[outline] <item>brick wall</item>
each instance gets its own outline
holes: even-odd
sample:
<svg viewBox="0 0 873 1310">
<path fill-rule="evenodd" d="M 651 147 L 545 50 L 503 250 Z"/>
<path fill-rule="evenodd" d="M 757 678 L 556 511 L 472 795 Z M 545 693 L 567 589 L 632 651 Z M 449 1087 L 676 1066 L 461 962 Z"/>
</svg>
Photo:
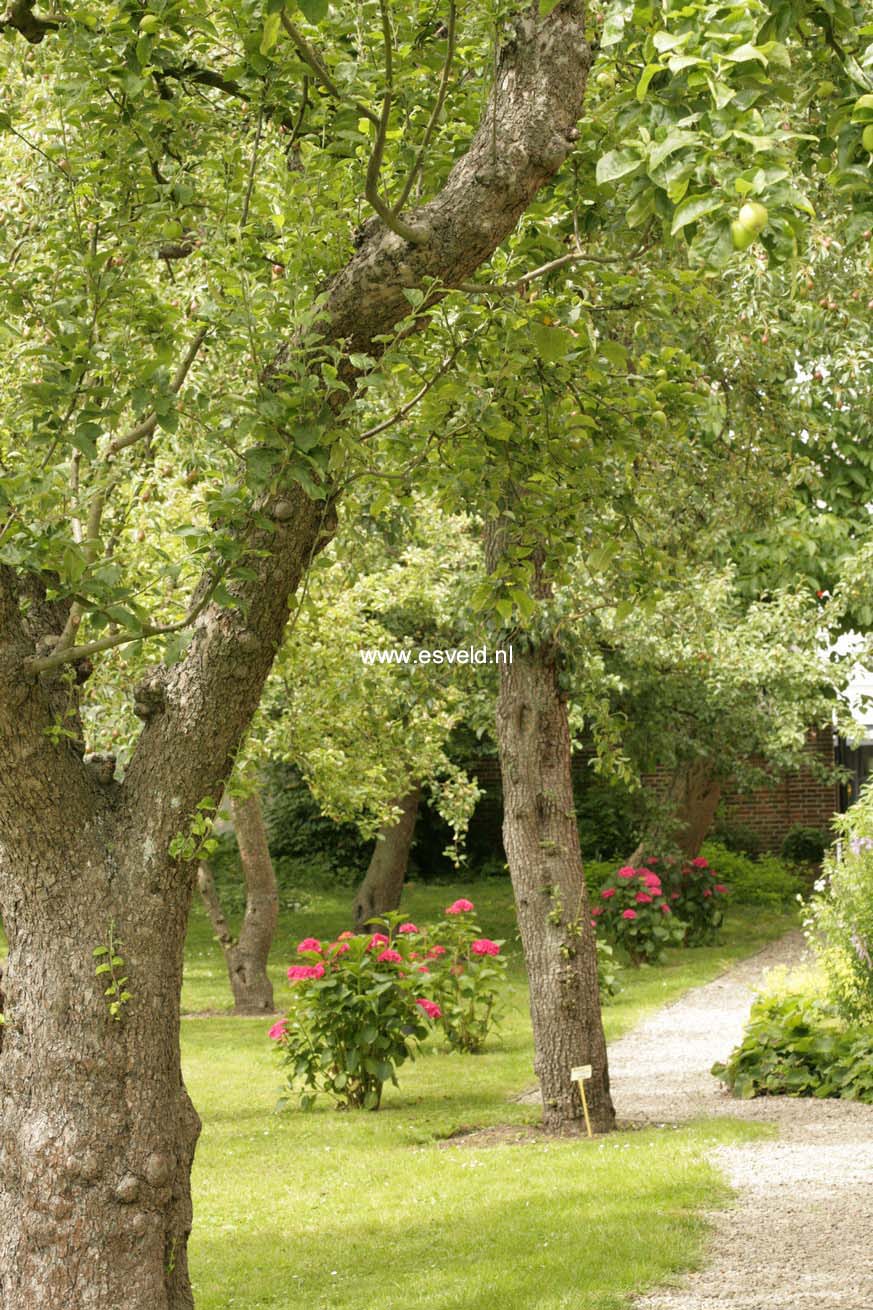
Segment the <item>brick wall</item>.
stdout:
<svg viewBox="0 0 873 1310">
<path fill-rule="evenodd" d="M 722 800 L 726 819 L 751 829 L 758 837 L 764 850 L 778 851 L 788 831 L 796 825 L 828 829 L 834 814 L 840 808 L 837 783 L 822 783 L 806 766 L 766 786 L 744 793 L 726 792 Z M 470 850 L 500 850 L 500 830 L 502 819 L 502 805 L 499 764 L 496 758 L 487 757 L 468 762 L 468 766 L 486 792 L 478 804 L 470 829 Z M 833 762 L 834 743 L 830 728 L 810 731 L 805 752 L 811 760 L 816 758 L 829 767 Z M 590 753 L 582 751 L 574 757 L 573 772 L 582 776 L 587 772 Z M 645 785 L 658 787 L 658 775 L 646 775 L 643 780 Z"/>
</svg>

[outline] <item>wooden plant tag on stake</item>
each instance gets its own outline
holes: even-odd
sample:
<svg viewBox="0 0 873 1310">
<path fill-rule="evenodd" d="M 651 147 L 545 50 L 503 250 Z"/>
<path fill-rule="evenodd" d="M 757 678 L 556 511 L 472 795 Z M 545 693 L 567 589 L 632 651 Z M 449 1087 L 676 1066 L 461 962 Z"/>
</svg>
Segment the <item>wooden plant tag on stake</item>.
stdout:
<svg viewBox="0 0 873 1310">
<path fill-rule="evenodd" d="M 592 1075 L 592 1066 L 590 1065 L 571 1067 L 571 1081 L 578 1082 L 588 1138 L 593 1137 L 590 1120 L 585 1090 L 585 1081 L 591 1079 Z"/>
</svg>

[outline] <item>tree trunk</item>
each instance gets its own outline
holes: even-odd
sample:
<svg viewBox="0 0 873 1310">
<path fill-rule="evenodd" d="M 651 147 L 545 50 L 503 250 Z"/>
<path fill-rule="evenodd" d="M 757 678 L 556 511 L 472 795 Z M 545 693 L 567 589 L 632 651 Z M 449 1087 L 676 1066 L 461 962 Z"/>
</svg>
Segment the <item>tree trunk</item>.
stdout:
<svg viewBox="0 0 873 1310">
<path fill-rule="evenodd" d="M 368 920 L 397 909 L 400 903 L 420 801 L 420 786 L 415 786 L 406 795 L 393 802 L 401 813 L 396 820 L 383 825 L 378 835 L 366 875 L 359 888 L 353 905 L 354 925 L 356 931 L 362 931 Z"/>
<path fill-rule="evenodd" d="M 661 853 L 657 850 L 661 840 L 668 840 L 670 844 L 676 846 L 686 861 L 696 857 L 711 828 L 721 796 L 722 784 L 713 774 L 711 766 L 707 760 L 697 760 L 680 767 L 673 776 L 668 787 L 665 799 L 671 813 L 669 837 L 662 837 L 660 827 L 646 832 L 630 859 L 630 864 L 639 864 L 645 857 Z"/>
<path fill-rule="evenodd" d="M 28 878 L 29 895 L 0 897 L 10 947 L 3 980 L 5 1016 L 0 1074 L 0 1306 L 5 1310 L 184 1310 L 194 1306 L 188 1280 L 186 1246 L 192 1220 L 189 1174 L 200 1125 L 182 1082 L 177 1035 L 183 949 L 192 886 L 185 870 L 133 836 L 111 794 L 84 811 L 71 802 L 60 823 L 43 812 L 13 852 L 5 838 L 0 856 L 0 887 L 9 888 L 9 865 Z M 92 953 L 117 941 L 115 975 L 131 994 L 115 1020 L 109 1011 L 112 973 L 94 974 L 111 957 Z"/>
<path fill-rule="evenodd" d="M 522 943 L 529 979 L 535 1053 L 535 1068 L 541 1087 L 545 1128 L 554 1132 L 579 1131 L 584 1116 L 577 1083 L 570 1080 L 572 1066 L 592 1065 L 592 1077 L 585 1085 L 592 1125 L 596 1131 L 610 1131 L 615 1119 L 609 1088 L 606 1047 L 601 1018 L 595 940 L 590 916 L 574 809 L 571 775 L 571 742 L 565 704 L 559 689 L 555 645 L 546 643 L 527 650 L 515 644 L 512 663 L 502 664 L 496 720 L 504 803 L 503 836 L 515 897 Z"/>
<path fill-rule="evenodd" d="M 238 1014 L 257 1014 L 272 1013 L 274 1009 L 273 986 L 266 969 L 278 919 L 278 890 L 259 798 L 256 793 L 242 799 L 232 799 L 231 807 L 246 889 L 246 907 L 238 941 L 234 941 L 222 909 L 211 871 L 205 863 L 201 863 L 198 872 L 198 885 L 224 956 L 234 1000 L 234 1012 Z"/>
</svg>

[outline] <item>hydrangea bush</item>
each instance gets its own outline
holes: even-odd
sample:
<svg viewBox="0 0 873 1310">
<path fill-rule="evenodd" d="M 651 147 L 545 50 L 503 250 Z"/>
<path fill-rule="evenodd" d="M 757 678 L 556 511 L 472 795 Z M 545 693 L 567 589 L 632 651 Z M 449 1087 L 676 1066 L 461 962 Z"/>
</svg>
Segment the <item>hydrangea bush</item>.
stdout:
<svg viewBox="0 0 873 1310">
<path fill-rule="evenodd" d="M 664 894 L 660 876 L 649 867 L 624 866 L 618 870 L 614 879 L 601 888 L 598 900 L 591 912 L 598 931 L 602 931 L 608 940 L 623 949 L 634 966 L 659 961 L 666 947 L 680 943 L 684 938 L 685 926 L 674 913 Z"/>
<path fill-rule="evenodd" d="M 287 969 L 293 992 L 288 1015 L 272 1026 L 268 1034 L 277 1044 L 291 1091 L 298 1091 L 301 1107 L 310 1109 L 319 1093 L 325 1093 L 345 1108 L 379 1109 L 385 1082 L 397 1083 L 396 1071 L 407 1059 L 414 1058 L 416 1045 L 438 1024 L 452 1047 L 467 1053 L 480 1051 L 497 1018 L 498 993 L 506 970 L 500 942 L 484 936 L 474 919 L 474 904 L 461 898 L 448 907 L 441 922 L 421 928 L 398 913 L 371 922 L 374 930 L 365 934 L 342 933 L 337 940 L 325 943 L 314 937 L 303 938 L 297 946 L 298 961 Z"/>
<path fill-rule="evenodd" d="M 691 947 L 715 943 L 724 918 L 724 912 L 729 889 L 721 880 L 717 872 L 703 855 L 685 862 L 668 855 L 662 862 L 664 891 L 675 914 L 685 925 L 684 944 Z M 660 863 L 651 859 L 648 863 Z"/>
<path fill-rule="evenodd" d="M 506 962 L 501 953 L 503 941 L 486 938 L 474 918 L 474 906 L 469 900 L 459 899 L 446 908 L 444 919 L 421 934 L 427 966 L 431 972 L 430 991 L 440 1008 L 442 1029 L 451 1047 L 469 1053 L 479 1053 L 498 1017 L 497 1006 L 499 992 L 505 977 Z"/>
<path fill-rule="evenodd" d="M 423 993 L 423 978 L 405 934 L 393 934 L 390 919 L 382 925 L 389 931 L 359 935 L 344 933 L 335 941 L 324 943 L 310 936 L 298 944 L 299 961 L 287 970 L 293 989 L 288 1016 L 271 1027 L 269 1035 L 277 1044 L 291 1091 L 299 1091 L 300 1107 L 310 1109 L 319 1093 L 329 1094 L 340 1107 L 378 1110 L 385 1082 L 397 1083 L 396 1070 L 414 1054 L 416 1043 L 422 1040 L 441 1016 L 439 1006 Z"/>
</svg>

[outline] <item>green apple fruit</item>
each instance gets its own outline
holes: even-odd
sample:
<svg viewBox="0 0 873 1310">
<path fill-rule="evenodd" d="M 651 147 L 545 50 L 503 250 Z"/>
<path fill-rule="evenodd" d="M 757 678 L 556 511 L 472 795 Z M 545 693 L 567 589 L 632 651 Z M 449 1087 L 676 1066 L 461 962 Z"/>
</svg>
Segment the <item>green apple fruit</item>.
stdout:
<svg viewBox="0 0 873 1310">
<path fill-rule="evenodd" d="M 732 221 L 730 226 L 732 242 L 734 249 L 740 251 L 744 250 L 750 246 L 755 239 L 757 234 L 745 226 L 738 219 Z"/>
<path fill-rule="evenodd" d="M 739 223 L 756 235 L 767 225 L 769 215 L 766 207 L 761 203 L 754 201 L 747 201 L 740 210 L 738 218 Z"/>
</svg>

